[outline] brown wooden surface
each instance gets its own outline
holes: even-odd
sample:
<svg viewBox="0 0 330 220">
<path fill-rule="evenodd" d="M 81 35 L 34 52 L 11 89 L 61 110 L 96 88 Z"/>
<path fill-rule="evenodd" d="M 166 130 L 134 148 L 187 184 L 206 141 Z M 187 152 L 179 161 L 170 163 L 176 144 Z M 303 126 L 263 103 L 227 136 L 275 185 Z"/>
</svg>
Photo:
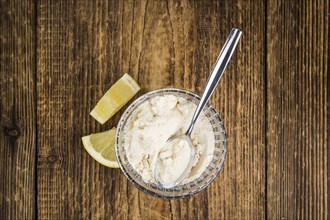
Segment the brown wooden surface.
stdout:
<svg viewBox="0 0 330 220">
<path fill-rule="evenodd" d="M 269 1 L 267 8 L 267 52 L 267 147 L 267 211 L 269 218 L 274 219 L 284 218 L 289 219 L 322 219 L 329 218 L 328 196 L 329 178 L 328 174 L 329 138 L 329 111 L 327 114 L 327 104 L 329 105 L 329 35 L 328 29 L 329 25 L 329 1 L 308 1 L 304 4 L 299 5 L 294 1 Z"/>
<path fill-rule="evenodd" d="M 1 96 L 0 105 L 0 183 L 0 219 L 32 219 L 36 217 L 36 156 L 37 152 L 36 143 L 36 89 L 36 50 L 36 29 L 35 3 L 24 1 L 0 1 L 0 92 Z"/>
<path fill-rule="evenodd" d="M 43 0 L 35 1 L 1 0 L 1 47 L 0 86 L 1 91 L 0 112 L 1 121 L 0 146 L 0 219 L 221 219 L 329 219 L 329 138 L 330 134 L 329 95 L 329 4 L 326 0 L 310 1 L 281 0 L 275 1 L 135 1 L 80 1 L 76 0 L 64 1 Z M 129 183 L 119 169 L 109 169 L 95 162 L 86 152 L 81 143 L 81 136 L 108 129 L 116 125 L 124 108 L 102 127 L 88 114 L 103 94 L 123 73 L 129 72 L 143 88 L 139 95 L 152 90 L 165 87 L 177 87 L 201 93 L 210 70 L 230 30 L 234 25 L 243 29 L 243 36 L 233 57 L 210 101 L 222 116 L 228 133 L 228 152 L 223 170 L 216 179 L 207 189 L 193 197 L 180 200 L 162 200 L 142 193 Z"/>
</svg>

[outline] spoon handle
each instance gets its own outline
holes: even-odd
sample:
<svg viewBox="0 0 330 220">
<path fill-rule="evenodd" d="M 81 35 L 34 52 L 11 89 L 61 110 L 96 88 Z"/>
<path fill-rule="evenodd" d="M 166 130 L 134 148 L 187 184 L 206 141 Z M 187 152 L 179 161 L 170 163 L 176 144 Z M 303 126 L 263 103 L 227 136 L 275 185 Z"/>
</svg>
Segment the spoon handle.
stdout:
<svg viewBox="0 0 330 220">
<path fill-rule="evenodd" d="M 215 63 L 211 72 L 203 93 L 197 108 L 192 119 L 192 121 L 186 133 L 186 135 L 190 136 L 193 129 L 195 123 L 199 115 L 202 111 L 214 90 L 220 79 L 233 53 L 240 38 L 242 33 L 239 29 L 235 28 L 233 28 L 222 49 Z"/>
</svg>

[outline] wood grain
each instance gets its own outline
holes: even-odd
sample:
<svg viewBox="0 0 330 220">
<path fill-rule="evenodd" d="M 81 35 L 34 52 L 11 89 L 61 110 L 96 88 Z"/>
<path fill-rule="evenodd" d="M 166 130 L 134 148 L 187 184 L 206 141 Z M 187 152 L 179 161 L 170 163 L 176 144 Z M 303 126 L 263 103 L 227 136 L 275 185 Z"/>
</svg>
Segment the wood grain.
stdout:
<svg viewBox="0 0 330 220">
<path fill-rule="evenodd" d="M 329 218 L 329 178 L 328 174 L 329 138 L 327 107 L 329 103 L 329 59 L 329 1 L 305 1 L 298 4 L 294 1 L 268 1 L 267 6 L 267 114 L 267 211 L 269 219 L 324 219 Z"/>
<path fill-rule="evenodd" d="M 35 21 L 35 4 L 31 1 L 8 1 L 0 0 L 0 7 L 0 91 L 1 95 L 0 106 L 0 207 L 0 219 L 32 219 L 36 217 L 36 131 L 36 112 L 35 73 L 36 67 L 35 63 L 36 59 L 35 46 L 35 29 L 36 25 Z"/>
<path fill-rule="evenodd" d="M 329 219 L 329 169 L 330 143 L 329 2 L 325 0 L 306 1 L 262 0 L 203 1 L 191 0 L 174 1 L 130 0 L 122 1 L 84 0 L 64 0 L 12 1 L 0 0 L 0 58 L 0 124 L 0 219 L 242 219 Z M 152 197 L 141 192 L 128 182 L 119 169 L 109 169 L 95 162 L 83 148 L 80 138 L 85 135 L 109 129 L 116 126 L 124 108 L 105 124 L 101 125 L 88 115 L 105 91 L 126 72 L 130 73 L 143 88 L 137 96 L 152 90 L 167 87 L 183 88 L 200 94 L 215 60 L 232 26 L 243 29 L 243 35 L 234 55 L 210 101 L 223 118 L 228 135 L 228 153 L 223 169 L 215 180 L 207 189 L 191 198 L 176 200 L 164 200 Z"/>
<path fill-rule="evenodd" d="M 38 164 L 38 213 L 40 218 L 98 218 L 111 217 L 115 219 L 132 218 L 143 219 L 166 218 L 212 219 L 221 218 L 263 218 L 265 214 L 264 155 L 264 105 L 262 101 L 264 97 L 264 12 L 258 4 L 239 2 L 201 4 L 200 2 L 148 1 L 104 2 L 85 1 L 67 2 L 40 1 L 38 8 L 38 108 L 39 159 Z M 120 171 L 107 169 L 93 161 L 84 150 L 79 139 L 83 135 L 107 129 L 117 124 L 120 114 L 101 128 L 88 114 L 102 94 L 125 72 L 130 72 L 143 88 L 140 94 L 159 88 L 174 86 L 201 93 L 211 67 L 218 54 L 232 26 L 240 26 L 245 30 L 243 39 L 219 88 L 215 93 L 211 101 L 223 116 L 229 133 L 229 153 L 224 170 L 214 183 L 205 191 L 189 199 L 172 201 L 157 199 L 140 192 L 127 181 Z M 226 12 L 227 8 L 236 8 L 236 14 Z M 60 203 L 54 202 L 54 198 L 60 198 Z M 258 13 L 260 17 L 250 17 Z M 223 20 L 229 21 L 222 25 Z M 236 109 L 234 115 L 231 109 Z"/>
</svg>

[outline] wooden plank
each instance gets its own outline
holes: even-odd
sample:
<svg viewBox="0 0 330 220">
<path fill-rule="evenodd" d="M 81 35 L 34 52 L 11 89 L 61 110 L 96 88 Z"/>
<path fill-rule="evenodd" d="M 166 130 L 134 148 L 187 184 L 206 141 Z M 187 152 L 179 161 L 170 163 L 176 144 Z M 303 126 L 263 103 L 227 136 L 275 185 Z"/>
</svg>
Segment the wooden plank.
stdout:
<svg viewBox="0 0 330 220">
<path fill-rule="evenodd" d="M 35 36 L 36 21 L 35 14 L 35 6 L 34 1 L 10 1 L 0 0 L 0 91 L 1 95 L 0 104 L 0 206 L 0 219 L 34 219 L 36 216 L 36 189 L 35 185 L 36 169 L 36 110 L 35 75 L 36 71 Z"/>
<path fill-rule="evenodd" d="M 265 218 L 265 173 L 264 167 L 265 149 L 263 137 L 265 137 L 264 122 L 264 42 L 265 20 L 264 5 L 260 2 L 233 1 L 220 3 L 212 2 L 204 4 L 193 1 L 184 1 L 180 3 L 173 1 L 57 1 L 43 0 L 38 2 L 38 111 L 38 143 L 39 147 L 38 170 L 38 217 L 43 218 L 95 218 L 132 219 L 207 218 Z M 84 150 L 80 140 L 83 135 L 108 129 L 116 125 L 123 110 L 102 127 L 88 114 L 101 96 L 124 72 L 128 72 L 137 79 L 142 88 L 140 94 L 162 87 L 174 86 L 201 93 L 210 70 L 228 34 L 233 26 L 240 26 L 244 32 L 242 40 L 222 80 L 211 101 L 223 117 L 229 136 L 229 150 L 224 169 L 216 180 L 208 189 L 192 198 L 181 200 L 163 200 L 149 196 L 139 191 L 129 183 L 120 171 L 106 168 L 94 161 Z"/>
<path fill-rule="evenodd" d="M 329 192 L 328 159 L 329 127 L 329 113 L 327 107 L 329 103 L 329 19 L 329 2 L 325 0 L 311 1 L 301 1 L 299 5 L 294 1 L 283 1 L 267 1 L 267 159 L 267 214 L 269 219 L 324 219 L 329 218 Z"/>
<path fill-rule="evenodd" d="M 225 73 L 213 95 L 211 101 L 223 118 L 228 134 L 228 153 L 223 170 L 213 183 L 203 192 L 192 198 L 182 201 L 171 201 L 174 218 L 193 219 L 197 216 L 201 219 L 262 219 L 265 215 L 265 173 L 264 166 L 265 158 L 264 127 L 265 121 L 264 94 L 265 90 L 264 79 L 265 55 L 264 47 L 265 39 L 265 22 L 264 3 L 259 1 L 200 2 L 196 1 L 179 4 L 171 3 L 169 8 L 174 32 L 175 60 L 174 83 L 175 87 L 181 87 L 201 94 L 211 68 L 219 53 L 226 38 L 232 27 L 240 27 L 243 32 L 242 38 L 234 55 Z"/>
<path fill-rule="evenodd" d="M 116 211 L 121 218 L 127 217 L 127 204 L 128 190 L 134 187 L 127 187 L 125 177 L 117 170 L 108 169 L 94 161 L 83 148 L 80 138 L 84 135 L 108 129 L 115 125 L 119 116 L 102 127 L 88 114 L 102 95 L 124 72 L 121 66 L 121 22 L 120 24 L 122 5 L 120 9 L 117 1 L 39 1 L 38 10 L 38 113 L 39 158 L 38 163 L 38 216 L 43 219 L 58 218 L 84 219 L 109 217 Z"/>
</svg>

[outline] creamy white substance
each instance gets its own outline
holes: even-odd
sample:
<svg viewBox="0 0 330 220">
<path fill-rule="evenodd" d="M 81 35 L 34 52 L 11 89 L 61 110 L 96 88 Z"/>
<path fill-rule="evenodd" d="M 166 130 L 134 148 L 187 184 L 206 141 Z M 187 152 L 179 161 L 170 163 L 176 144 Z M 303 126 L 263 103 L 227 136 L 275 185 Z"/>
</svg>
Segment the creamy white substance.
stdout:
<svg viewBox="0 0 330 220">
<path fill-rule="evenodd" d="M 132 166 L 142 177 L 145 182 L 152 183 L 156 183 L 154 172 L 158 155 L 159 155 L 162 166 L 158 167 L 163 183 L 170 182 L 182 174 L 183 170 L 186 168 L 190 158 L 190 152 L 189 147 L 185 141 L 179 141 L 176 143 L 166 144 L 166 142 L 173 134 L 182 134 L 188 129 L 194 112 L 197 106 L 184 98 L 171 95 L 161 95 L 153 98 L 140 105 L 135 111 L 134 115 L 128 125 L 126 133 L 125 149 L 127 153 L 128 161 Z M 214 136 L 212 127 L 206 116 L 202 113 L 197 120 L 191 136 L 193 144 L 196 150 L 196 158 L 195 163 L 191 171 L 182 183 L 187 183 L 200 177 L 212 160 L 214 149 Z"/>
</svg>

